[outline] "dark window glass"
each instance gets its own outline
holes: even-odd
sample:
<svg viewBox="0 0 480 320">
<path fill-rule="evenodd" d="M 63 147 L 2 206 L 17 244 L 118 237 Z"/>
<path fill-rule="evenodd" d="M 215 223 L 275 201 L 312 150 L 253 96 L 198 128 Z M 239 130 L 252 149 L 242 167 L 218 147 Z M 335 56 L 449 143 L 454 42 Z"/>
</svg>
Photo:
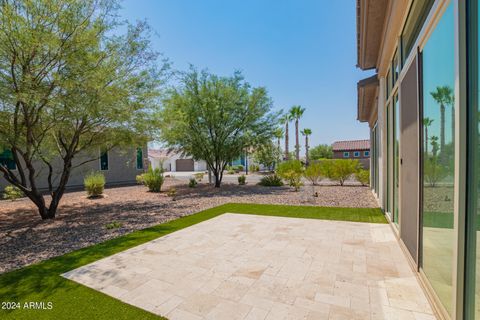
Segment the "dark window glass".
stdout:
<svg viewBox="0 0 480 320">
<path fill-rule="evenodd" d="M 411 6 L 404 28 L 402 32 L 401 40 L 402 56 L 402 66 L 405 61 L 410 53 L 417 38 L 432 6 L 435 0 L 414 0 Z"/>
<path fill-rule="evenodd" d="M 16 168 L 16 164 L 13 158 L 13 154 L 12 154 L 11 150 L 5 150 L 2 152 L 0 152 L 0 164 L 7 167 L 7 168 L 11 170 L 15 170 Z"/>
<path fill-rule="evenodd" d="M 103 170 L 108 170 L 109 168 L 109 162 L 108 155 L 108 151 L 104 151 L 101 153 L 100 162 L 100 169 Z"/>
<path fill-rule="evenodd" d="M 137 147 L 136 160 L 136 166 L 138 170 L 143 169 L 143 149 L 139 147 L 138 149 Z"/>
</svg>

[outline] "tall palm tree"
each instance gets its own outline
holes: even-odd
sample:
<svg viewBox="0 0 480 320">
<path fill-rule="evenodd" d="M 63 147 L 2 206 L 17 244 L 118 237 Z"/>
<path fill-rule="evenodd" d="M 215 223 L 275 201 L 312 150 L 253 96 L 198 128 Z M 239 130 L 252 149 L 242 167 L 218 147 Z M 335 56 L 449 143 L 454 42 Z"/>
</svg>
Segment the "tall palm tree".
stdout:
<svg viewBox="0 0 480 320">
<path fill-rule="evenodd" d="M 428 127 L 431 126 L 434 120 L 427 117 L 423 119 L 424 133 L 425 131 L 424 136 L 425 147 L 424 151 L 425 153 L 428 152 L 428 144 L 429 140 L 428 133 Z"/>
<path fill-rule="evenodd" d="M 280 154 L 281 150 L 281 140 L 284 136 L 284 129 L 281 127 L 277 127 L 274 132 L 274 136 L 277 140 L 277 148 Z"/>
<path fill-rule="evenodd" d="M 308 167 L 309 161 L 309 142 L 308 137 L 312 134 L 312 130 L 307 128 L 306 128 L 301 131 L 301 134 L 305 136 L 305 158 L 306 164 Z"/>
<path fill-rule="evenodd" d="M 289 112 L 292 120 L 296 120 L 295 121 L 296 139 L 295 150 L 296 159 L 299 160 L 300 156 L 299 132 L 299 120 L 303 115 L 305 109 L 298 105 L 294 105 L 296 106 L 292 106 Z"/>
<path fill-rule="evenodd" d="M 445 110 L 447 105 L 453 107 L 453 91 L 451 87 L 447 86 L 437 86 L 435 91 L 430 93 L 433 98 L 440 106 L 441 119 L 440 128 L 440 150 L 441 156 L 444 160 L 445 154 Z M 452 108 L 452 122 L 454 118 L 454 113 Z M 454 130 L 454 122 L 452 124 L 452 135 Z"/>
<path fill-rule="evenodd" d="M 290 113 L 286 113 L 280 118 L 280 122 L 284 124 L 285 126 L 285 160 L 289 160 L 289 123 L 291 120 Z"/>
</svg>

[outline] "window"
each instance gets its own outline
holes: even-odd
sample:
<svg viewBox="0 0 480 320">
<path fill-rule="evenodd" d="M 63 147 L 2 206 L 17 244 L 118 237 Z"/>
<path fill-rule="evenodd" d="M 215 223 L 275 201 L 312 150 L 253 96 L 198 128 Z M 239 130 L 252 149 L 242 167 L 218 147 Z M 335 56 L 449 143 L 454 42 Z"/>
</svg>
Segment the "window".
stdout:
<svg viewBox="0 0 480 320">
<path fill-rule="evenodd" d="M 392 87 L 395 86 L 396 81 L 397 83 L 399 73 L 400 71 L 400 66 L 399 55 L 398 48 L 395 52 L 394 57 L 392 63 L 392 76 L 393 78 Z"/>
<path fill-rule="evenodd" d="M 144 169 L 143 162 L 143 149 L 140 147 L 137 148 L 136 157 L 136 166 L 137 170 L 141 170 Z"/>
<path fill-rule="evenodd" d="M 344 158 L 349 158 L 350 157 L 350 153 L 348 152 L 344 152 L 343 155 Z"/>
<path fill-rule="evenodd" d="M 455 37 L 454 6 L 451 2 L 425 44 L 422 53 L 422 62 L 423 74 L 422 79 L 423 119 L 422 123 L 424 135 L 422 143 L 424 147 L 421 167 L 423 200 L 421 204 L 422 224 L 422 249 L 421 266 L 434 291 L 447 311 L 452 315 L 455 290 L 453 289 L 452 268 L 456 243 L 454 236 L 454 217 L 455 159 L 454 155 L 455 145 L 454 132 L 455 118 L 454 97 L 455 77 Z"/>
<path fill-rule="evenodd" d="M 369 157 L 370 156 L 370 152 L 368 151 L 364 151 L 364 155 L 365 157 Z"/>
<path fill-rule="evenodd" d="M 109 169 L 109 162 L 108 155 L 108 151 L 102 151 L 100 158 L 100 168 L 103 172 L 104 171 Z"/>
<path fill-rule="evenodd" d="M 424 23 L 433 4 L 435 0 L 414 0 L 410 8 L 409 12 L 401 37 L 402 59 L 402 65 L 403 65 L 411 51 Z"/>
<path fill-rule="evenodd" d="M 360 152 L 359 151 L 355 151 L 354 153 L 354 157 L 359 157 L 360 156 Z"/>
<path fill-rule="evenodd" d="M 0 152 L 0 164 L 7 167 L 7 169 L 12 170 L 16 170 L 16 164 L 13 158 L 13 155 L 11 151 L 7 149 L 2 152 Z"/>
</svg>

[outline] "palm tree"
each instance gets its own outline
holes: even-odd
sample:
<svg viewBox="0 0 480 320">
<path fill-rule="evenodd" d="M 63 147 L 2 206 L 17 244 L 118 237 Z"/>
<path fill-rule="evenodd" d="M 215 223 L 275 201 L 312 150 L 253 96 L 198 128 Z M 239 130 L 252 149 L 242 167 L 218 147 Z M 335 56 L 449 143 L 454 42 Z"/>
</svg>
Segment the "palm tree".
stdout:
<svg viewBox="0 0 480 320">
<path fill-rule="evenodd" d="M 296 138 L 295 151 L 296 159 L 299 160 L 300 156 L 299 132 L 299 120 L 303 115 L 305 109 L 298 105 L 294 105 L 296 106 L 292 106 L 289 112 L 290 115 L 292 120 L 296 120 L 295 121 Z"/>
<path fill-rule="evenodd" d="M 425 148 L 424 152 L 428 152 L 428 139 L 429 141 L 428 132 L 428 127 L 431 126 L 434 120 L 427 117 L 423 119 L 423 124 L 425 133 L 424 134 Z"/>
<path fill-rule="evenodd" d="M 440 106 L 441 119 L 440 130 L 440 149 L 441 157 L 444 158 L 445 156 L 445 109 L 447 105 L 452 106 L 453 109 L 453 91 L 451 87 L 447 86 L 438 86 L 435 91 L 430 93 L 433 98 Z M 452 123 L 452 135 L 454 130 L 454 123 Z M 452 109 L 452 121 L 454 118 L 454 113 Z"/>
<path fill-rule="evenodd" d="M 301 131 L 301 134 L 305 136 L 305 158 L 306 164 L 308 167 L 309 161 L 309 142 L 308 137 L 312 134 L 312 130 L 307 128 L 306 128 Z"/>
<path fill-rule="evenodd" d="M 289 123 L 291 120 L 291 118 L 290 113 L 286 113 L 280 118 L 280 122 L 284 124 L 285 126 L 285 160 L 289 160 Z"/>
<path fill-rule="evenodd" d="M 277 127 L 274 132 L 274 136 L 277 140 L 277 148 L 280 154 L 281 150 L 281 139 L 283 138 L 284 134 L 284 129 L 281 127 Z"/>
</svg>

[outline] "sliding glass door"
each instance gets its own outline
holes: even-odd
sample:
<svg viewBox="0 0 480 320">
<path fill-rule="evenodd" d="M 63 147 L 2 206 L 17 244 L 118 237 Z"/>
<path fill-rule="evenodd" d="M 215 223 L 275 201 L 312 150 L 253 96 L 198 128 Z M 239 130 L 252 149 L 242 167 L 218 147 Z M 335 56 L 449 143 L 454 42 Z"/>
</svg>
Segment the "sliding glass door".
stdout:
<svg viewBox="0 0 480 320">
<path fill-rule="evenodd" d="M 455 83 L 454 32 L 454 12 L 452 2 L 446 10 L 427 41 L 422 51 L 422 61 L 423 69 L 422 76 L 423 116 L 422 122 L 423 142 L 423 162 L 421 168 L 423 184 L 423 201 L 421 205 L 422 215 L 422 268 L 436 294 L 447 311 L 452 314 L 452 304 L 454 290 L 452 286 L 452 274 L 454 239 L 454 168 L 455 164 L 454 153 L 455 147 L 454 143 L 455 105 L 454 87 Z"/>
</svg>

